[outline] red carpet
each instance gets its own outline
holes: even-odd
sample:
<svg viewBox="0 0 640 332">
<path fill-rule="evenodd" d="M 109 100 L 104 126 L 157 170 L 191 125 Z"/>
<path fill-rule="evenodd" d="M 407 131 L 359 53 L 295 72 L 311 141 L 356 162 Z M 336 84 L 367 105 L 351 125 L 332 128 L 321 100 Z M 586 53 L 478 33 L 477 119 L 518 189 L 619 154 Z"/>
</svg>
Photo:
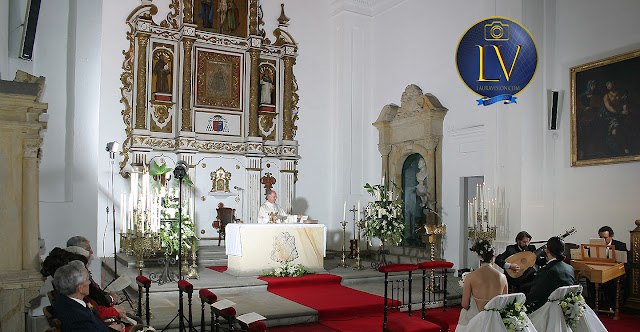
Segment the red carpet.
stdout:
<svg viewBox="0 0 640 332">
<path fill-rule="evenodd" d="M 268 282 L 268 291 L 275 294 L 311 308 L 318 310 L 319 321 L 334 320 L 349 320 L 357 317 L 383 315 L 384 298 L 340 285 L 341 277 L 328 274 L 312 274 L 301 277 L 260 277 L 260 279 Z"/>
<path fill-rule="evenodd" d="M 226 271 L 227 270 L 227 266 L 209 266 L 205 268 L 207 268 L 221 273 Z"/>
</svg>

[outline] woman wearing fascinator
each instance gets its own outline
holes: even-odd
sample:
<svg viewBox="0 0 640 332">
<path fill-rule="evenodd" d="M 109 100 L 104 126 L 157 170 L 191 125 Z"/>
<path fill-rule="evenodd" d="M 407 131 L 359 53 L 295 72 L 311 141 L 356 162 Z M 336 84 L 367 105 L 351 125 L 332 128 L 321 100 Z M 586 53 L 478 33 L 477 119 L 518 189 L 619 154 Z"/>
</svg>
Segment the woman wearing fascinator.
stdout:
<svg viewBox="0 0 640 332">
<path fill-rule="evenodd" d="M 489 241 L 483 240 L 475 243 L 470 250 L 477 253 L 481 262 L 481 266 L 476 270 L 463 277 L 463 283 L 462 310 L 460 314 L 458 326 L 455 331 L 463 331 L 468 323 L 478 312 L 482 311 L 487 303 L 495 296 L 508 293 L 508 287 L 507 280 L 504 274 L 492 267 L 493 260 L 495 259 L 495 253 Z"/>
</svg>

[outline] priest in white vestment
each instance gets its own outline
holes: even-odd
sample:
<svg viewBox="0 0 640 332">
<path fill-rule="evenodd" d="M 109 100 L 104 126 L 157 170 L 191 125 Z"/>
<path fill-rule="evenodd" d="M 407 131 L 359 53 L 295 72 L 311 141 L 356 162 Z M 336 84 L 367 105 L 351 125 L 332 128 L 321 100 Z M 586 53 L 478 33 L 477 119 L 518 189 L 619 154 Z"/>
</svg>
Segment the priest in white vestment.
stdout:
<svg viewBox="0 0 640 332">
<path fill-rule="evenodd" d="M 285 212 L 279 205 L 275 203 L 277 198 L 276 192 L 272 190 L 269 193 L 266 198 L 266 202 L 260 206 L 258 216 L 258 223 L 269 223 L 273 217 L 274 222 L 279 223 L 296 223 L 298 217 L 302 217 L 302 215 L 290 215 Z"/>
</svg>

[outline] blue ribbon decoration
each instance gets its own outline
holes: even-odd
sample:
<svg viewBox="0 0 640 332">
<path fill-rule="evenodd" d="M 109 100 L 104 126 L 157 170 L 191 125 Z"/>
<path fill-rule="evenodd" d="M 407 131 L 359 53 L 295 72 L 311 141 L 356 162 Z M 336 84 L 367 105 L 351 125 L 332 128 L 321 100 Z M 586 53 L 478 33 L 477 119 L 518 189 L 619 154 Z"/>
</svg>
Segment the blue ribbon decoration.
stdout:
<svg viewBox="0 0 640 332">
<path fill-rule="evenodd" d="M 491 98 L 484 98 L 477 100 L 478 104 L 478 105 L 482 105 L 487 106 L 495 103 L 504 100 L 504 104 L 517 103 L 516 100 L 517 97 L 511 96 L 513 95 L 504 94 L 503 95 L 499 95 Z"/>
</svg>

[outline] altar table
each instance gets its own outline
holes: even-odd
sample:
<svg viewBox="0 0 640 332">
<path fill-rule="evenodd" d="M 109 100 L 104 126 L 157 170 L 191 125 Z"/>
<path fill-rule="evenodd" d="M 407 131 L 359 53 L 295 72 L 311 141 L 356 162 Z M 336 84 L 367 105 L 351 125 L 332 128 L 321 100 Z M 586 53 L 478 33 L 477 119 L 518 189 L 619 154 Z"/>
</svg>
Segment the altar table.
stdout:
<svg viewBox="0 0 640 332">
<path fill-rule="evenodd" d="M 326 226 L 321 224 L 241 224 L 233 223 L 227 225 L 225 229 L 225 243 L 228 260 L 228 268 L 227 273 L 238 276 L 253 276 L 268 272 L 282 265 L 282 262 L 290 260 L 290 264 L 301 264 L 305 267 L 311 269 L 315 272 L 324 272 L 323 264 L 326 253 Z"/>
</svg>

